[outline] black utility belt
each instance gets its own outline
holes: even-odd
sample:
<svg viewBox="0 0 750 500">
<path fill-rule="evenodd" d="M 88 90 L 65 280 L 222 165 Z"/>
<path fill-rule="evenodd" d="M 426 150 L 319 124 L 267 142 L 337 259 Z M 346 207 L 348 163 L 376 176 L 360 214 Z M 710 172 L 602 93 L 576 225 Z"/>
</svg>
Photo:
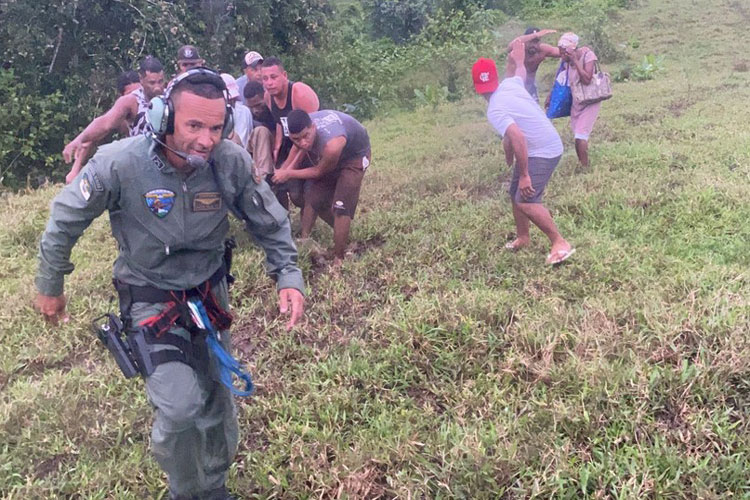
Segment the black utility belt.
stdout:
<svg viewBox="0 0 750 500">
<path fill-rule="evenodd" d="M 128 285 L 115 279 L 115 287 L 119 291 L 126 286 L 130 295 L 129 299 L 131 304 L 137 302 L 158 303 L 174 301 L 177 298 L 188 298 L 202 295 L 206 289 L 200 290 L 205 282 L 198 286 L 185 290 L 165 290 L 147 286 L 142 286 Z M 226 266 L 223 261 L 221 266 L 206 280 L 212 288 L 218 285 L 228 273 Z"/>
</svg>

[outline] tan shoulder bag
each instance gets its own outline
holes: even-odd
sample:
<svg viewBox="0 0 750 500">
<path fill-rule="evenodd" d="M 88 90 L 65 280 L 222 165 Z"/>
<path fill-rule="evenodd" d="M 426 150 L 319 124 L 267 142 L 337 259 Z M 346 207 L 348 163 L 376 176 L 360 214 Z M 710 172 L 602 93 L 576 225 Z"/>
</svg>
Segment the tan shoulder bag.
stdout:
<svg viewBox="0 0 750 500">
<path fill-rule="evenodd" d="M 589 84 L 585 85 L 581 82 L 580 77 L 571 83 L 571 91 L 574 102 L 584 105 L 591 104 L 608 99 L 612 97 L 612 92 L 610 75 L 606 72 L 602 71 L 598 59 L 595 63 L 595 69 L 591 80 Z"/>
</svg>

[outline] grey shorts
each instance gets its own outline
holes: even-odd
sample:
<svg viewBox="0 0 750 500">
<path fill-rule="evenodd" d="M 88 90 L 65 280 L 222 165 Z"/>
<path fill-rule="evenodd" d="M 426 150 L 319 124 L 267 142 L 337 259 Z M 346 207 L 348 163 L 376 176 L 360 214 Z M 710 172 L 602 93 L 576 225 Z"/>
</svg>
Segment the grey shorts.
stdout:
<svg viewBox="0 0 750 500">
<path fill-rule="evenodd" d="M 541 203 L 545 188 L 550 178 L 561 158 L 561 156 L 553 158 L 528 157 L 528 170 L 532 185 L 535 191 L 534 196 L 528 199 L 524 198 L 518 187 L 519 183 L 519 171 L 516 165 L 509 189 L 509 194 L 512 200 L 518 203 Z"/>
</svg>

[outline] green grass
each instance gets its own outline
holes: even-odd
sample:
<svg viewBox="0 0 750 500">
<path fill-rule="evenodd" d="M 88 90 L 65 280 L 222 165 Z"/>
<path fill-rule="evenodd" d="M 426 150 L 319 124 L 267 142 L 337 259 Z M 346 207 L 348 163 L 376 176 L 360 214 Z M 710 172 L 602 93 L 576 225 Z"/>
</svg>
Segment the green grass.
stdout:
<svg viewBox="0 0 750 500">
<path fill-rule="evenodd" d="M 375 152 L 352 233 L 359 251 L 336 275 L 301 256 L 310 289 L 306 324 L 289 334 L 277 316 L 272 283 L 262 274 L 260 253 L 243 237 L 235 259 L 239 281 L 233 292 L 235 346 L 259 385 L 255 398 L 239 400 L 242 440 L 228 485 L 244 497 L 277 498 L 750 498 L 750 257 L 750 148 L 750 71 L 742 34 L 750 11 L 739 2 L 654 0 L 620 13 L 613 39 L 627 45 L 619 65 L 633 64 L 649 53 L 665 55 L 664 69 L 654 80 L 616 84 L 614 99 L 605 103 L 591 142 L 592 169 L 578 169 L 566 122 L 558 123 L 567 151 L 549 187 L 547 201 L 563 233 L 579 248 L 575 258 L 555 270 L 543 265 L 548 244 L 537 230 L 530 249 L 513 255 L 501 249 L 514 230 L 505 192 L 509 174 L 479 98 L 368 122 Z M 31 308 L 37 239 L 44 229 L 49 201 L 61 187 L 55 186 L 3 199 L 0 239 L 0 496 L 6 498 L 140 498 L 166 495 L 166 481 L 148 451 L 151 413 L 140 381 L 125 381 L 87 328 L 90 319 L 110 308 L 110 278 L 115 249 L 105 217 L 94 222 L 72 255 L 77 269 L 66 284 L 72 321 L 59 328 L 47 328 Z M 330 245 L 331 230 L 320 226 L 315 238 Z"/>
</svg>

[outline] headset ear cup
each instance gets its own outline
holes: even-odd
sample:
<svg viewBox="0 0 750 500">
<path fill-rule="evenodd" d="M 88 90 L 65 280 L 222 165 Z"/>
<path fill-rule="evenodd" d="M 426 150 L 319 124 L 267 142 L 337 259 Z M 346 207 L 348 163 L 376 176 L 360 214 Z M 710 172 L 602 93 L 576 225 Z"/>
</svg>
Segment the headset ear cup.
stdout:
<svg viewBox="0 0 750 500">
<path fill-rule="evenodd" d="M 231 105 L 227 104 L 226 108 L 224 125 L 222 131 L 222 139 L 226 139 L 230 136 L 234 129 L 233 109 Z"/>
<path fill-rule="evenodd" d="M 165 100 L 162 96 L 158 96 L 151 99 L 148 110 L 146 114 L 147 120 L 150 124 L 154 133 L 157 135 L 162 135 L 166 132 L 167 122 L 165 114 L 166 110 L 166 104 Z"/>
<path fill-rule="evenodd" d="M 165 134 L 174 134 L 174 106 L 171 97 L 166 98 L 165 117 Z"/>
</svg>

